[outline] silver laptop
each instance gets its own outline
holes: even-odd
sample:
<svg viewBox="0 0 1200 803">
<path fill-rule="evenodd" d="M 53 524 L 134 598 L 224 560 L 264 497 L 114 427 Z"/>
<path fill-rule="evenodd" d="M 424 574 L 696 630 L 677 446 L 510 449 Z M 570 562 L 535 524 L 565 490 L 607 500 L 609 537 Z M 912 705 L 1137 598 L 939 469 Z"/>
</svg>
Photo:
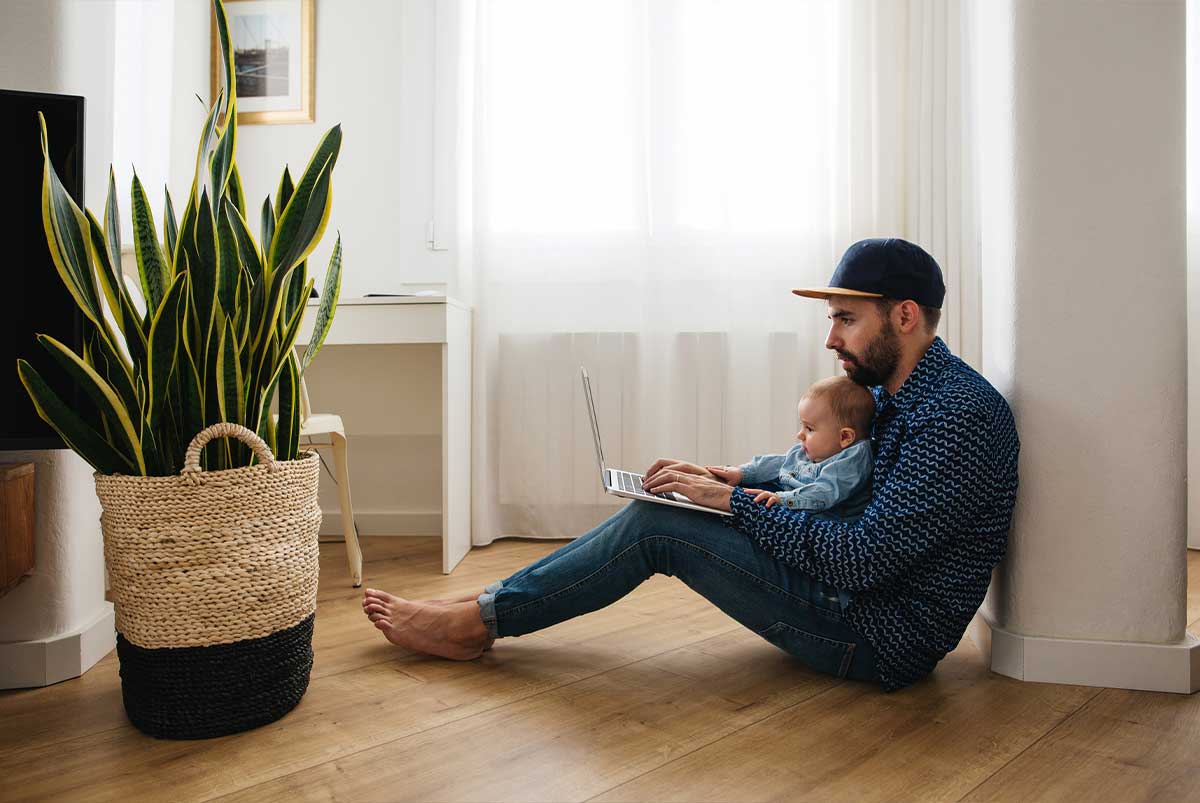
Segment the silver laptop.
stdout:
<svg viewBox="0 0 1200 803">
<path fill-rule="evenodd" d="M 675 506 L 731 517 L 732 513 L 717 510 L 697 504 L 678 493 L 655 494 L 644 491 L 641 485 L 643 475 L 605 467 L 600 434 L 589 377 L 585 368 L 581 367 L 581 377 L 592 429 L 597 457 L 601 475 L 602 485 L 606 493 L 622 497 Z"/>
</svg>

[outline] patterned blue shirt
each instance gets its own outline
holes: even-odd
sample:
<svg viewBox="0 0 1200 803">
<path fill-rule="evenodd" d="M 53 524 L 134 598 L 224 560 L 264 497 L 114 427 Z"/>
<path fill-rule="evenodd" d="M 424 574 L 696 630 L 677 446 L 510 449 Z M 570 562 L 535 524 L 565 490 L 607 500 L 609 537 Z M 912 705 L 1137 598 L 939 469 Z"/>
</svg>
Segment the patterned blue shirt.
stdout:
<svg viewBox="0 0 1200 803">
<path fill-rule="evenodd" d="M 740 466 L 742 473 L 741 486 L 752 488 L 771 481 L 784 490 L 776 492 L 780 503 L 793 510 L 825 511 L 830 510 L 846 518 L 860 515 L 870 501 L 873 458 L 870 439 L 864 439 L 856 442 L 826 459 L 814 462 L 808 456 L 802 444 L 797 443 L 785 455 L 757 455 L 749 462 Z"/>
<path fill-rule="evenodd" d="M 731 502 L 733 517 L 725 521 L 755 540 L 767 553 L 829 585 L 852 592 L 853 599 L 844 615 L 875 646 L 883 688 L 889 691 L 904 687 L 930 672 L 939 660 L 956 646 L 983 599 L 995 565 L 1004 557 L 1017 489 L 1018 438 L 1009 405 L 987 380 L 952 354 L 941 339 L 937 337 L 895 396 L 875 387 L 876 417 L 872 433 L 875 452 L 873 499 L 857 521 L 830 520 L 807 512 L 755 504 L 750 496 L 735 489 Z"/>
</svg>

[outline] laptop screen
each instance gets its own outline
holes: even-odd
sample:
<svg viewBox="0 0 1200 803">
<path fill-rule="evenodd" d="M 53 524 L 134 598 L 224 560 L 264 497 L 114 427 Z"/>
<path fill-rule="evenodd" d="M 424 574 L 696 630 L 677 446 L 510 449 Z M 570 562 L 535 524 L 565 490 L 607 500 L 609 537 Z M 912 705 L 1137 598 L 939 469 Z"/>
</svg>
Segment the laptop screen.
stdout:
<svg viewBox="0 0 1200 803">
<path fill-rule="evenodd" d="M 600 472 L 602 488 L 607 488 L 605 480 L 605 467 L 601 441 L 589 377 L 585 368 L 581 366 L 580 370 L 582 383 L 589 415 Z"/>
</svg>

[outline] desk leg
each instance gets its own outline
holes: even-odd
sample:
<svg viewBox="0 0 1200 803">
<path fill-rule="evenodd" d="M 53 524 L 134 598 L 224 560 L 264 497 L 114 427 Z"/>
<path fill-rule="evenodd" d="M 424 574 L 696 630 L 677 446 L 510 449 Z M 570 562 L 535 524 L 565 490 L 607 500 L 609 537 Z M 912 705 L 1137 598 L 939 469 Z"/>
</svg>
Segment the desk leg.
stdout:
<svg viewBox="0 0 1200 803">
<path fill-rule="evenodd" d="M 448 305 L 446 309 L 446 341 L 442 347 L 442 533 L 443 574 L 449 574 L 471 549 L 471 358 L 472 340 L 470 312 Z"/>
</svg>

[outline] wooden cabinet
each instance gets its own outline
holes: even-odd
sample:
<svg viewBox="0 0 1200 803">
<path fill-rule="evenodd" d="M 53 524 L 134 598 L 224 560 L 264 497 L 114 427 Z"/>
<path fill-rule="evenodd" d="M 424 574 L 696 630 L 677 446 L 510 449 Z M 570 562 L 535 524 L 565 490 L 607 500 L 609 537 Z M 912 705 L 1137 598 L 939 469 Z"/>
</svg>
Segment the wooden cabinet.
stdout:
<svg viewBox="0 0 1200 803">
<path fill-rule="evenodd" d="M 34 563 L 34 490 L 35 468 L 33 463 L 0 463 L 0 597 L 19 583 L 21 579 L 32 571 Z"/>
</svg>

